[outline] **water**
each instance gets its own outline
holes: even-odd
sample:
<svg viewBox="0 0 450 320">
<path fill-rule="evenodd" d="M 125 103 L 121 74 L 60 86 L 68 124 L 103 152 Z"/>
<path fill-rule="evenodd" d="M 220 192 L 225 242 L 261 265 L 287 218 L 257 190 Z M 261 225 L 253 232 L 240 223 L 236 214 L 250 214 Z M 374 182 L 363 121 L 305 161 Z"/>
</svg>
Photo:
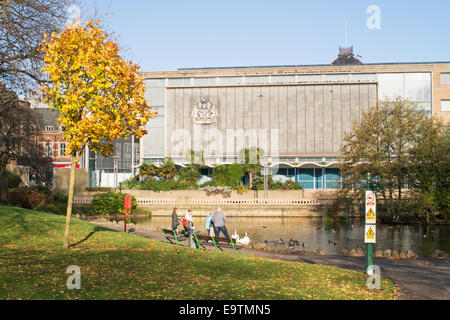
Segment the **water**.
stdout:
<svg viewBox="0 0 450 320">
<path fill-rule="evenodd" d="M 337 254 L 342 248 L 349 249 L 359 247 L 364 247 L 364 221 L 360 219 L 351 219 L 329 220 L 321 218 L 296 218 L 292 217 L 286 218 L 248 217 L 228 217 L 226 226 L 230 236 L 236 232 L 242 238 L 247 231 L 249 238 L 259 242 L 270 241 L 277 242 L 282 238 L 284 245 L 276 243 L 276 248 L 287 248 L 290 238 L 297 240 L 301 245 L 294 249 L 309 251 L 322 250 L 324 254 L 332 255 Z M 377 242 L 374 250 L 383 250 L 387 249 L 398 250 L 412 250 L 420 257 L 430 257 L 433 251 L 438 248 L 450 254 L 450 226 L 383 225 L 377 223 Z M 156 217 L 133 219 L 132 222 L 150 229 L 157 230 L 161 228 L 170 228 L 171 216 L 166 217 Z M 205 227 L 205 217 L 193 217 L 194 225 L 202 234 L 206 234 Z"/>
</svg>

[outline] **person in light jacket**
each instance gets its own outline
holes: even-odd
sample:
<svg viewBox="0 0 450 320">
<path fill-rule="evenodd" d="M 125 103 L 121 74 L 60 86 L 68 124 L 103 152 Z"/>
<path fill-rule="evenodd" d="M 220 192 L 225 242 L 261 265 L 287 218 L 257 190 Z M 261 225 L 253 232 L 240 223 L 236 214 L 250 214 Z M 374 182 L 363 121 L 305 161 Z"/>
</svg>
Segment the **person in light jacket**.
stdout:
<svg viewBox="0 0 450 320">
<path fill-rule="evenodd" d="M 208 233 L 208 236 L 215 236 L 214 227 L 214 226 L 211 219 L 212 219 L 212 212 L 210 212 L 206 218 L 206 222 L 205 227 Z"/>
<path fill-rule="evenodd" d="M 229 239 L 230 238 L 225 225 L 226 219 L 226 218 L 223 212 L 222 213 L 220 207 L 218 207 L 217 211 L 213 213 L 211 220 L 214 225 L 214 230 L 216 238 L 217 237 L 219 237 L 221 230 L 225 237 Z"/>
</svg>

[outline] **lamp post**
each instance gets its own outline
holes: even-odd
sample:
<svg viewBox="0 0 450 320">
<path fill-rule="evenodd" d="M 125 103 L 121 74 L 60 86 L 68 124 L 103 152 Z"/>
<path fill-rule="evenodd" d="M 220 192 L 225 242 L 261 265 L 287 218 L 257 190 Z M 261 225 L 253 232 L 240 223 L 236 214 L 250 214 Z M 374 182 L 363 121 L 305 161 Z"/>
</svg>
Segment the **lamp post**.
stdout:
<svg viewBox="0 0 450 320">
<path fill-rule="evenodd" d="M 268 183 L 267 170 L 267 166 L 265 162 L 264 164 L 264 168 L 263 166 L 264 170 L 264 198 L 268 198 Z"/>
</svg>

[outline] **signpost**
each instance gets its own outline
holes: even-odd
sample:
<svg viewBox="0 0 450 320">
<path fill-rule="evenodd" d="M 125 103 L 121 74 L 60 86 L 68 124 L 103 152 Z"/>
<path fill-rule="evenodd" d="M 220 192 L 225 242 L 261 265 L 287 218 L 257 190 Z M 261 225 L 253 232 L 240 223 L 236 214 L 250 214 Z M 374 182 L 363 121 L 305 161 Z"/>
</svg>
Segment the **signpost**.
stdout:
<svg viewBox="0 0 450 320">
<path fill-rule="evenodd" d="M 127 210 L 131 210 L 132 203 L 132 199 L 131 195 L 126 195 L 124 201 L 125 216 L 124 227 L 124 232 L 126 232 L 127 216 Z"/>
<path fill-rule="evenodd" d="M 373 271 L 373 249 L 376 242 L 376 197 L 375 192 L 371 190 L 371 182 L 370 184 L 371 177 L 369 172 L 367 175 L 367 189 L 365 193 L 365 233 L 364 237 L 366 245 L 366 262 L 367 272 L 370 276 Z"/>
</svg>

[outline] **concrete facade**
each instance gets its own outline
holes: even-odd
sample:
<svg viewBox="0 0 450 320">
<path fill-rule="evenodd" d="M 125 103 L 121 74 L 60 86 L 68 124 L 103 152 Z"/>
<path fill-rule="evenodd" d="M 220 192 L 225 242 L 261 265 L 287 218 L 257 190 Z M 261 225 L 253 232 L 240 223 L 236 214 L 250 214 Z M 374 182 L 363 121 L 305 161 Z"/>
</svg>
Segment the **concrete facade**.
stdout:
<svg viewBox="0 0 450 320">
<path fill-rule="evenodd" d="M 167 87 L 167 104 L 165 109 L 166 123 L 166 157 L 185 159 L 186 149 L 203 150 L 205 158 L 231 159 L 236 159 L 242 148 L 258 147 L 264 150 L 266 155 L 271 159 L 305 157 L 338 157 L 344 131 L 350 131 L 353 121 L 359 121 L 361 111 L 377 104 L 377 83 L 332 83 L 326 84 L 271 85 Z M 208 125 L 195 123 L 191 118 L 192 106 L 203 98 L 214 104 L 218 112 L 217 122 Z"/>
</svg>

